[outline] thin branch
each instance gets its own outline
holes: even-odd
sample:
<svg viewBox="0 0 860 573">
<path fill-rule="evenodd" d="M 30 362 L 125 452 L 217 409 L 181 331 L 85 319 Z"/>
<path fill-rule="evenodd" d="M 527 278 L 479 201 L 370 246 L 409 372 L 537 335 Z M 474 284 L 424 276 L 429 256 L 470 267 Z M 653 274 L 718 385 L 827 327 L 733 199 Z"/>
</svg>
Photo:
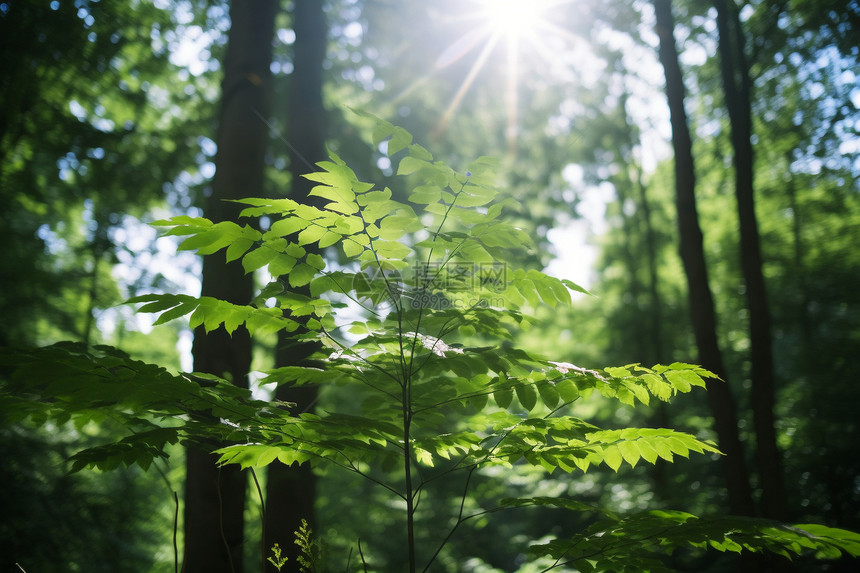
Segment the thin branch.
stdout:
<svg viewBox="0 0 860 573">
<path fill-rule="evenodd" d="M 365 573 L 369 573 L 368 572 L 367 564 L 361 547 L 361 540 L 359 537 L 358 542 L 358 548 L 360 557 Z"/>
<path fill-rule="evenodd" d="M 174 505 L 175 503 L 174 513 L 172 537 L 174 557 L 174 573 L 179 573 L 178 540 L 178 531 L 179 509 L 179 501 L 177 492 L 173 490 Z"/>
<path fill-rule="evenodd" d="M 347 290 L 337 281 L 331 278 L 332 273 L 328 273 L 323 270 L 322 269 L 321 274 L 331 279 L 337 286 L 341 294 L 342 294 L 366 311 L 378 317 L 381 315 L 377 312 L 372 307 L 366 306 L 359 300 L 355 297 L 351 296 Z"/>
<path fill-rule="evenodd" d="M 265 564 L 265 559 L 267 539 L 266 513 L 265 502 L 263 495 L 256 473 L 253 467 L 249 469 L 255 485 L 260 503 L 261 523 L 261 552 L 263 556 L 264 566 Z"/>
<path fill-rule="evenodd" d="M 464 520 L 463 515 L 466 500 L 471 479 L 474 472 L 477 468 L 477 464 L 469 470 L 466 478 L 461 499 L 457 520 L 454 525 L 446 536 L 441 542 L 427 563 L 423 571 L 427 571 L 430 566 Z"/>
<path fill-rule="evenodd" d="M 396 384 L 402 388 L 404 382 L 393 374 L 379 366 L 371 362 L 366 358 L 340 342 L 329 334 L 327 330 L 323 329 L 322 332 L 327 337 L 338 346 L 339 346 L 342 352 L 346 353 L 372 368 L 377 370 L 384 375 L 392 379 Z M 378 390 L 395 399 L 399 399 L 399 396 L 380 390 Z"/>
<path fill-rule="evenodd" d="M 437 240 L 438 236 L 457 200 L 462 193 L 466 184 L 465 180 L 460 189 L 456 192 L 441 221 L 433 237 L 433 244 Z M 411 374 L 412 371 L 414 355 L 417 344 L 421 321 L 422 320 L 424 307 L 422 306 L 419 310 L 418 316 L 415 327 L 415 334 L 412 341 L 410 358 L 408 367 Z M 453 255 L 453 251 L 446 260 L 441 264 L 439 269 L 434 275 L 431 281 L 421 285 L 421 296 L 427 291 L 428 286 L 434 283 L 444 267 Z M 430 262 L 434 248 L 432 245 L 428 253 L 425 268 L 429 268 Z"/>
</svg>

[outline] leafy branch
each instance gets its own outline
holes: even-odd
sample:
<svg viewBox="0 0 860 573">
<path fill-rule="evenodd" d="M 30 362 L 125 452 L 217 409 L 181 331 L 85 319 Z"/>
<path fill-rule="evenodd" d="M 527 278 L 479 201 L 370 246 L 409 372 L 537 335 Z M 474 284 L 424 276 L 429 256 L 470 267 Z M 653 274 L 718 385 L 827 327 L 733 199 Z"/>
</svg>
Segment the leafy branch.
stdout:
<svg viewBox="0 0 860 573">
<path fill-rule="evenodd" d="M 64 343 L 36 350 L 0 350 L 0 366 L 11 373 L 0 385 L 0 413 L 4 420 L 83 424 L 114 416 L 129 428 L 129 436 L 75 454 L 72 470 L 134 464 L 147 467 L 174 443 L 219 444 L 220 463 L 258 469 L 273 463 L 328 465 L 361 476 L 403 502 L 410 573 L 419 570 L 418 508 L 429 483 L 462 471 L 466 474 L 453 523 L 423 564 L 426 571 L 461 526 L 479 515 L 534 505 L 599 514 L 599 520 L 579 534 L 532 546 L 532 554 L 556 560 L 546 571 L 569 564 L 585 571 L 662 571 L 661 555 L 680 547 L 708 547 L 721 551 L 770 551 L 784 556 L 809 551 L 822 558 L 860 554 L 857 534 L 815 525 L 792 526 L 733 518 L 700 518 L 681 512 L 655 511 L 623 517 L 573 500 L 537 497 L 503 501 L 495 508 L 466 515 L 466 502 L 475 472 L 495 465 L 515 469 L 526 465 L 552 472 L 584 472 L 603 465 L 618 473 L 622 465 L 655 464 L 691 454 L 720 455 L 716 444 L 669 428 L 600 428 L 576 416 L 573 405 L 595 394 L 631 407 L 705 387 L 716 375 L 692 364 L 586 368 L 516 349 L 514 332 L 534 321 L 534 309 L 572 304 L 572 293 L 588 293 L 573 282 L 550 277 L 524 263 L 534 248 L 526 233 L 500 219 L 511 200 L 499 200 L 493 183 L 494 163 L 480 158 L 460 173 L 436 159 L 403 129 L 366 114 L 358 114 L 371 125 L 374 147 L 387 140 L 387 153 L 411 189 L 407 202 L 396 201 L 391 190 L 361 181 L 335 152 L 306 178 L 317 183 L 310 193 L 328 202 L 318 209 L 289 199 L 243 198 L 241 217 L 269 217 L 269 228 L 183 216 L 154 222 L 170 235 L 184 237 L 178 248 L 210 257 L 222 251 L 227 261 L 239 260 L 247 274 L 264 268 L 273 279 L 246 305 L 187 295 L 147 294 L 129 300 L 141 312 L 158 314 L 155 325 L 188 316 L 189 326 L 232 333 L 243 326 L 254 336 L 284 331 L 295 340 L 316 339 L 322 346 L 307 365 L 270 370 L 262 382 L 283 385 L 343 385 L 351 399 L 342 411 L 290 412 L 288 404 L 255 400 L 250 393 L 210 374 L 178 374 L 134 360 L 116 349 Z M 351 264 L 334 271 L 321 253 L 334 248 Z M 344 313 L 344 299 L 352 301 L 362 314 Z M 273 563 L 283 565 L 276 550 Z M 310 547 L 308 531 L 301 542 Z"/>
</svg>

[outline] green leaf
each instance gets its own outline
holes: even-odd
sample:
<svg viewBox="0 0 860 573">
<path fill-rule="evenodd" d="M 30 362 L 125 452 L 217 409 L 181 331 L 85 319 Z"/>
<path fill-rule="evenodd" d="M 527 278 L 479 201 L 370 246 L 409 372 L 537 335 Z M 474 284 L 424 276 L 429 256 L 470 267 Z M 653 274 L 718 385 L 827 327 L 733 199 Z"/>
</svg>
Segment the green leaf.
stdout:
<svg viewBox="0 0 860 573">
<path fill-rule="evenodd" d="M 591 296 L 595 296 L 584 288 L 573 282 L 567 279 L 562 279 L 562 283 L 568 288 L 573 291 L 582 293 Z"/>
<path fill-rule="evenodd" d="M 300 232 L 297 239 L 297 245 L 305 245 L 314 243 L 318 241 L 328 232 L 327 228 L 317 225 L 308 227 Z"/>
<path fill-rule="evenodd" d="M 210 245 L 213 243 L 219 243 L 224 236 L 223 229 L 216 227 L 200 233 L 193 234 L 181 242 L 177 248 L 177 250 L 196 250 L 201 249 Z"/>
<path fill-rule="evenodd" d="M 551 409 L 556 407 L 558 405 L 560 398 L 559 392 L 555 386 L 549 383 L 544 382 L 538 384 L 537 388 L 542 400 L 547 407 Z"/>
<path fill-rule="evenodd" d="M 342 246 L 344 253 L 347 257 L 351 258 L 355 257 L 363 252 L 366 247 L 353 238 L 347 238 L 342 242 Z"/>
<path fill-rule="evenodd" d="M 294 243 L 289 243 L 286 248 L 286 254 L 297 259 L 305 256 L 306 250 L 302 247 Z"/>
<path fill-rule="evenodd" d="M 245 254 L 242 260 L 242 265 L 246 274 L 261 268 L 277 257 L 278 252 L 264 245 L 256 249 Z"/>
<path fill-rule="evenodd" d="M 604 463 L 617 473 L 623 460 L 622 454 L 619 448 L 614 445 L 604 447 L 602 454 Z"/>
<path fill-rule="evenodd" d="M 805 552 L 816 552 L 816 557 L 836 558 L 844 551 L 853 556 L 858 556 L 857 534 L 843 530 L 829 531 L 820 536 L 805 530 L 805 525 L 787 526 L 763 519 L 723 516 L 700 518 L 684 512 L 657 510 L 632 514 L 623 518 L 611 515 L 568 539 L 561 538 L 530 548 L 533 553 L 559 559 L 582 570 L 593 570 L 593 556 L 599 554 L 600 570 L 635 572 L 647 570 L 666 571 L 665 566 L 659 557 L 681 547 L 712 548 L 721 551 L 740 552 L 741 548 L 756 552 L 769 551 L 787 557 Z"/>
<path fill-rule="evenodd" d="M 270 236 L 287 236 L 302 230 L 309 226 L 310 222 L 295 216 L 286 218 L 275 221 L 270 227 L 269 230 L 266 234 L 267 238 Z"/>
<path fill-rule="evenodd" d="M 321 255 L 314 253 L 310 253 L 306 258 L 306 263 L 310 266 L 317 270 L 324 270 L 326 266 L 326 262 Z"/>
<path fill-rule="evenodd" d="M 268 272 L 274 277 L 278 277 L 289 273 L 294 267 L 297 259 L 287 254 L 282 253 L 278 253 L 277 256 L 268 263 Z"/>
<path fill-rule="evenodd" d="M 623 381 L 625 387 L 630 390 L 635 397 L 641 402 L 646 405 L 650 404 L 650 395 L 647 388 L 642 385 L 636 381 Z"/>
<path fill-rule="evenodd" d="M 691 370 L 673 370 L 666 370 L 663 374 L 676 390 L 683 393 L 689 392 L 693 386 L 705 387 L 705 381 L 697 374 Z"/>
<path fill-rule="evenodd" d="M 198 300 L 185 302 L 161 314 L 156 321 L 153 322 L 153 326 L 156 326 L 186 315 L 194 311 L 198 305 Z"/>
<path fill-rule="evenodd" d="M 310 265 L 303 263 L 299 263 L 289 272 L 289 282 L 292 287 L 297 287 L 304 286 L 310 283 L 318 271 Z"/>
<path fill-rule="evenodd" d="M 319 248 L 323 249 L 339 242 L 343 237 L 339 234 L 331 231 L 327 231 L 319 240 Z"/>
<path fill-rule="evenodd" d="M 311 173 L 303 176 L 310 180 L 323 182 L 329 184 L 316 186 L 309 192 L 309 196 L 316 196 L 328 199 L 336 203 L 342 203 L 353 204 L 355 200 L 355 195 L 351 188 L 349 175 L 345 174 L 338 174 L 334 176 L 330 173 Z"/>
<path fill-rule="evenodd" d="M 390 157 L 399 151 L 407 147 L 412 141 L 412 135 L 403 128 L 394 126 L 392 138 L 388 141 L 387 154 Z"/>
<path fill-rule="evenodd" d="M 429 204 L 438 202 L 442 196 L 442 190 L 440 187 L 432 185 L 422 185 L 413 189 L 412 193 L 409 197 L 410 202 L 418 204 Z"/>
<path fill-rule="evenodd" d="M 466 324 L 458 326 L 458 332 L 462 337 L 467 338 L 474 336 L 476 333 L 476 329 L 473 325 Z"/>
<path fill-rule="evenodd" d="M 228 247 L 226 253 L 226 262 L 230 262 L 239 258 L 243 255 L 254 245 L 255 241 L 251 239 L 243 237 L 239 237 L 232 242 Z"/>
<path fill-rule="evenodd" d="M 512 402 L 513 396 L 513 390 L 509 387 L 505 388 L 497 388 L 493 393 L 493 397 L 498 407 L 505 409 L 509 407 Z"/>
<path fill-rule="evenodd" d="M 390 215 L 382 219 L 379 226 L 380 230 L 380 238 L 388 240 L 400 240 L 406 233 L 416 231 L 424 227 L 414 215 Z"/>
<path fill-rule="evenodd" d="M 645 383 L 648 391 L 662 401 L 667 401 L 674 395 L 674 391 L 673 387 L 659 376 L 655 374 L 648 373 L 641 376 L 641 378 Z"/>
<path fill-rule="evenodd" d="M 430 167 L 432 165 L 428 161 L 412 156 L 406 156 L 400 162 L 397 172 L 398 175 L 410 175 L 426 167 Z"/>
<path fill-rule="evenodd" d="M 536 406 L 537 400 L 537 393 L 533 385 L 529 384 L 518 384 L 515 388 L 518 399 L 520 403 L 526 410 L 531 411 Z"/>
<path fill-rule="evenodd" d="M 674 389 L 685 394 L 691 390 L 692 386 L 685 372 L 681 371 L 668 371 L 664 373 L 664 375 L 672 385 Z"/>
<path fill-rule="evenodd" d="M 137 313 L 152 313 L 162 311 L 175 306 L 183 302 L 183 298 L 176 295 L 167 294 L 161 295 L 147 295 L 134 297 L 126 301 L 127 304 L 133 304 L 143 302 L 147 303 L 137 309 Z"/>
<path fill-rule="evenodd" d="M 379 240 L 374 242 L 374 247 L 381 258 L 403 261 L 412 253 L 412 249 L 402 243 L 394 241 Z"/>
<path fill-rule="evenodd" d="M 651 446 L 647 440 L 639 440 L 636 444 L 641 457 L 651 464 L 655 464 L 658 457 L 658 454 L 655 449 Z"/>
<path fill-rule="evenodd" d="M 179 215 L 166 220 L 164 219 L 154 221 L 149 225 L 156 226 L 178 226 L 185 225 L 203 228 L 208 227 L 213 225 L 212 221 L 206 218 L 198 217 L 192 217 L 185 215 Z"/>
<path fill-rule="evenodd" d="M 635 467 L 641 456 L 641 454 L 637 442 L 631 441 L 623 441 L 618 443 L 618 448 L 623 458 L 631 467 Z"/>
<path fill-rule="evenodd" d="M 431 453 L 419 447 L 414 447 L 413 452 L 418 463 L 425 466 L 432 467 L 434 466 L 433 457 Z"/>
<path fill-rule="evenodd" d="M 409 146 L 409 155 L 415 158 L 429 162 L 433 160 L 433 155 L 425 148 L 418 144 L 413 144 Z"/>
<path fill-rule="evenodd" d="M 556 382 L 556 388 L 561 398 L 565 402 L 572 402 L 580 397 L 579 391 L 574 383 L 567 379 L 563 379 Z"/>
</svg>

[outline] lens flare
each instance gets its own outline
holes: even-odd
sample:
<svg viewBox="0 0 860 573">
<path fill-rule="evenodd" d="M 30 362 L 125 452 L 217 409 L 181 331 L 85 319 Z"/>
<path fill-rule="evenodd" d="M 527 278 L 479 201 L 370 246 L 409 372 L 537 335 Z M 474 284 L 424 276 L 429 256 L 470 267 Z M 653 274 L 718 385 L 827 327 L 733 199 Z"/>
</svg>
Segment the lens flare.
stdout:
<svg viewBox="0 0 860 573">
<path fill-rule="evenodd" d="M 518 130 L 518 118 L 520 73 L 523 48 L 527 46 L 545 57 L 547 53 L 546 38 L 554 36 L 571 36 L 549 20 L 553 8 L 570 3 L 574 0 L 471 0 L 475 9 L 463 18 L 473 23 L 473 27 L 445 50 L 436 61 L 436 70 L 444 68 L 477 50 L 478 55 L 441 118 L 436 131 L 440 133 L 446 130 L 449 123 L 493 51 L 498 47 L 505 50 L 507 79 L 504 95 L 506 122 L 505 136 L 509 154 L 515 155 Z"/>
<path fill-rule="evenodd" d="M 486 19 L 495 32 L 515 36 L 531 34 L 542 26 L 543 12 L 549 8 L 549 2 L 544 1 L 498 0 L 482 0 L 481 3 Z"/>
<path fill-rule="evenodd" d="M 529 54 L 538 56 L 542 65 L 558 59 L 558 51 L 583 40 L 558 24 L 559 14 L 553 14 L 564 5 L 573 4 L 583 0 L 461 0 L 461 10 L 456 14 L 447 13 L 446 23 L 463 26 L 463 33 L 453 41 L 436 57 L 433 67 L 409 85 L 394 99 L 394 103 L 400 102 L 422 86 L 435 74 L 468 57 L 475 57 L 467 72 L 437 124 L 434 134 L 438 136 L 445 132 L 467 93 L 476 81 L 493 53 L 504 49 L 506 84 L 501 95 L 504 99 L 506 122 L 505 136 L 509 154 L 516 155 L 518 128 L 520 75 Z"/>
</svg>

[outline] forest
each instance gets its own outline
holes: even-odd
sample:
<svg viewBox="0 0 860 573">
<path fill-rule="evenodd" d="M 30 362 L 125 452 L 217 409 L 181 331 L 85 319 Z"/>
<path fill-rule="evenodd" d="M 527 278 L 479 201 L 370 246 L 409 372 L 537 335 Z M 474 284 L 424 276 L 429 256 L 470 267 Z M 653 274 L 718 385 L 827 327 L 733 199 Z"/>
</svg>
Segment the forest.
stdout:
<svg viewBox="0 0 860 573">
<path fill-rule="evenodd" d="M 860 571 L 860 382 L 860 86 L 860 1 L 835 0 L 0 0 L 0 507 L 0 573 L 131 572 L 239 573 L 846 572 Z"/>
</svg>

